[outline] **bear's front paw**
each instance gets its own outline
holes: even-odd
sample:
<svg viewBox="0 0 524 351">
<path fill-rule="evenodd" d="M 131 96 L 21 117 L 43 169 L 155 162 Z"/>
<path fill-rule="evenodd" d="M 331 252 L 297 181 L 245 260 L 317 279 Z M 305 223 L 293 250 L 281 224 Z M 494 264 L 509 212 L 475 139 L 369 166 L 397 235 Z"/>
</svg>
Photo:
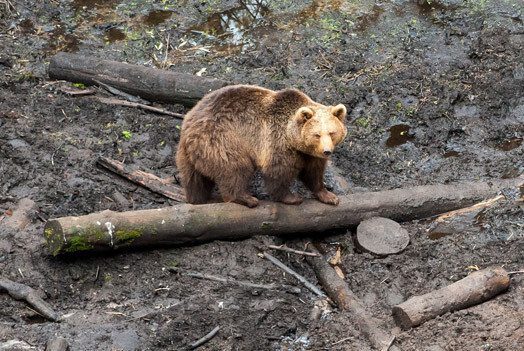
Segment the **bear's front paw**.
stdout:
<svg viewBox="0 0 524 351">
<path fill-rule="evenodd" d="M 324 190 L 317 193 L 316 196 L 319 201 L 326 204 L 335 205 L 335 206 L 339 204 L 339 200 L 338 196 L 331 192 L 325 189 Z"/>
<path fill-rule="evenodd" d="M 302 203 L 303 202 L 303 198 L 301 195 L 297 194 L 290 193 L 288 194 L 280 201 L 286 204 L 297 205 Z"/>
</svg>

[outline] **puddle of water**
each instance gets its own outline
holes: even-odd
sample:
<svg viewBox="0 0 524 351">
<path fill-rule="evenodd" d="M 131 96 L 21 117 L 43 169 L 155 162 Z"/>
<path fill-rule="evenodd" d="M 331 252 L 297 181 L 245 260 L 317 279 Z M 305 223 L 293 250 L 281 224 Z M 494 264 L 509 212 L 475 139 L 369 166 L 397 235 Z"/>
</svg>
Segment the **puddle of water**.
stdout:
<svg viewBox="0 0 524 351">
<path fill-rule="evenodd" d="M 511 168 L 507 169 L 502 177 L 504 179 L 516 178 L 520 176 L 523 172 L 521 169 L 522 168 L 514 167 L 516 168 Z"/>
<path fill-rule="evenodd" d="M 123 0 L 74 0 L 71 5 L 75 10 L 83 9 L 84 10 L 89 10 L 103 8 L 114 8 L 114 6 L 122 1 Z"/>
<path fill-rule="evenodd" d="M 21 28 L 22 33 L 27 34 L 31 34 L 35 32 L 34 24 L 33 24 L 32 20 L 28 19 L 24 19 L 26 20 L 22 20 L 19 24 L 20 30 Z"/>
<path fill-rule="evenodd" d="M 64 25 L 62 24 L 58 24 L 55 29 L 49 32 L 48 35 L 49 39 L 48 40 L 49 45 L 48 50 L 50 53 L 54 53 L 58 51 L 73 52 L 78 51 L 78 47 L 80 43 L 80 41 L 77 36 L 72 34 L 68 33 Z"/>
<path fill-rule="evenodd" d="M 264 33 L 264 29 L 267 30 L 274 27 L 269 19 L 271 12 L 265 1 L 245 2 L 240 0 L 240 5 L 234 8 L 218 13 L 213 14 L 203 22 L 188 29 L 188 33 L 193 39 L 195 45 L 210 45 L 212 50 L 216 52 L 233 53 L 239 53 L 248 47 L 254 47 L 256 39 L 252 36 L 260 36 Z"/>
<path fill-rule="evenodd" d="M 409 134 L 410 126 L 405 124 L 398 124 L 400 125 L 395 125 L 390 128 L 390 137 L 386 141 L 386 146 L 393 147 L 401 145 L 413 139 L 414 137 L 413 135 Z"/>
<path fill-rule="evenodd" d="M 297 16 L 298 24 L 302 23 L 309 19 L 318 17 L 322 12 L 327 11 L 335 11 L 341 7 L 341 0 L 313 0 L 311 5 L 303 9 L 299 12 Z"/>
<path fill-rule="evenodd" d="M 439 221 L 437 220 L 434 226 L 430 231 L 427 237 L 432 240 L 436 240 L 455 234 L 467 231 L 469 232 L 478 231 L 484 222 L 485 209 L 480 209 L 475 211 L 458 214 L 448 218 L 444 221 Z"/>
<path fill-rule="evenodd" d="M 503 151 L 509 151 L 519 147 L 522 145 L 523 139 L 521 138 L 513 138 L 497 145 L 497 148 Z"/>
<path fill-rule="evenodd" d="M 116 28 L 112 28 L 107 31 L 107 33 L 106 40 L 111 43 L 112 43 L 124 40 L 128 37 L 127 36 L 121 29 Z"/>
<path fill-rule="evenodd" d="M 171 11 L 159 10 L 153 10 L 146 15 L 142 18 L 142 22 L 144 25 L 149 27 L 158 25 L 166 21 L 172 16 L 172 12 Z"/>
<path fill-rule="evenodd" d="M 436 10 L 445 10 L 450 8 L 439 1 L 431 0 L 432 1 L 426 0 L 422 1 L 415 1 L 416 4 L 421 14 L 425 15 L 430 14 Z"/>
<path fill-rule="evenodd" d="M 359 24 L 355 27 L 356 31 L 362 32 L 366 30 L 370 27 L 375 25 L 378 21 L 380 17 L 385 11 L 383 8 L 377 5 L 374 5 L 371 11 L 359 17 L 358 16 Z"/>
<path fill-rule="evenodd" d="M 457 151 L 450 151 L 445 153 L 444 153 L 443 157 L 446 158 L 455 157 L 459 157 L 460 155 L 461 154 Z"/>
</svg>

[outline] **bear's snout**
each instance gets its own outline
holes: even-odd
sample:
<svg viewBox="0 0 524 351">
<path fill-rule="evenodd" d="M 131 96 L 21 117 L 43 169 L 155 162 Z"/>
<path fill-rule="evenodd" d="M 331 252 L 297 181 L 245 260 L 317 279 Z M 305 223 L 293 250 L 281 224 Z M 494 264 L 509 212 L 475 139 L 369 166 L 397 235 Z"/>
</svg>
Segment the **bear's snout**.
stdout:
<svg viewBox="0 0 524 351">
<path fill-rule="evenodd" d="M 325 156 L 329 156 L 333 153 L 332 152 L 330 148 L 326 148 L 323 153 Z"/>
</svg>

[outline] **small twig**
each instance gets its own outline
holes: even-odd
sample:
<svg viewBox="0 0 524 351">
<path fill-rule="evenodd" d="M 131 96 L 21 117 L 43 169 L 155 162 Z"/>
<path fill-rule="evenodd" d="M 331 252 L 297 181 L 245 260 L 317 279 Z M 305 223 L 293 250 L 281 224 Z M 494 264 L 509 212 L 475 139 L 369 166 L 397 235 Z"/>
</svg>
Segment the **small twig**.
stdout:
<svg viewBox="0 0 524 351">
<path fill-rule="evenodd" d="M 396 340 L 396 336 L 393 335 L 390 340 L 388 344 L 384 346 L 385 347 L 381 350 L 384 351 L 389 351 L 391 347 L 395 341 Z"/>
<path fill-rule="evenodd" d="M 95 277 L 94 281 L 96 282 L 97 281 L 99 276 L 100 266 L 97 266 L 96 273 L 95 272 Z"/>
<path fill-rule="evenodd" d="M 210 275 L 197 272 L 185 271 L 184 269 L 177 267 L 168 267 L 167 269 L 172 272 L 192 277 L 226 283 L 234 284 L 249 288 L 262 289 L 268 289 L 268 290 L 281 288 L 289 291 L 293 293 L 300 293 L 300 289 L 284 284 L 280 285 L 276 284 L 259 284 L 236 280 L 222 277 L 218 276 Z"/>
<path fill-rule="evenodd" d="M 524 274 L 524 270 L 519 270 L 521 271 L 515 271 L 507 272 L 508 275 L 523 274 Z"/>
<path fill-rule="evenodd" d="M 140 108 L 149 111 L 161 114 L 169 115 L 178 118 L 183 119 L 184 115 L 179 113 L 175 113 L 167 110 L 134 102 L 127 101 L 100 97 L 96 97 L 100 102 L 111 105 L 116 105 L 120 106 Z"/>
<path fill-rule="evenodd" d="M 278 267 L 283 270 L 287 273 L 293 276 L 303 284 L 304 284 L 304 286 L 317 295 L 322 297 L 326 297 L 326 295 L 315 286 L 304 278 L 304 277 L 300 275 L 288 267 L 280 261 L 271 255 L 265 252 L 263 254 L 265 258 L 266 258 Z"/>
<path fill-rule="evenodd" d="M 219 325 L 210 332 L 201 338 L 194 342 L 189 345 L 189 349 L 194 349 L 206 343 L 212 339 L 218 332 L 220 329 Z"/>
<path fill-rule="evenodd" d="M 301 251 L 290 248 L 284 245 L 277 246 L 275 245 L 268 245 L 269 248 L 283 251 L 301 255 L 312 256 L 319 256 L 318 254 L 311 252 Z"/>
<path fill-rule="evenodd" d="M 93 89 L 75 90 L 71 90 L 63 88 L 59 88 L 60 91 L 68 95 L 73 96 L 80 96 L 91 95 L 95 93 L 96 91 Z"/>
<path fill-rule="evenodd" d="M 30 287 L 23 284 L 13 282 L 7 279 L 2 279 L 0 282 L 0 291 L 6 291 L 12 297 L 17 300 L 24 300 L 30 304 L 37 311 L 44 317 L 52 321 L 59 321 L 60 317 L 56 312 L 55 313 L 49 304 L 48 304 L 40 298 L 35 290 Z"/>
<path fill-rule="evenodd" d="M 65 141 L 61 143 L 56 150 L 55 149 L 51 156 L 50 160 L 52 165 L 54 166 L 54 156 L 62 147 L 65 143 Z"/>
<path fill-rule="evenodd" d="M 130 94 L 124 92 L 107 84 L 95 79 L 93 79 L 94 82 L 98 84 L 98 85 L 114 95 L 120 96 L 121 97 L 129 101 L 130 102 L 136 103 L 140 103 L 145 105 L 149 105 L 151 103 L 150 102 Z"/>
</svg>

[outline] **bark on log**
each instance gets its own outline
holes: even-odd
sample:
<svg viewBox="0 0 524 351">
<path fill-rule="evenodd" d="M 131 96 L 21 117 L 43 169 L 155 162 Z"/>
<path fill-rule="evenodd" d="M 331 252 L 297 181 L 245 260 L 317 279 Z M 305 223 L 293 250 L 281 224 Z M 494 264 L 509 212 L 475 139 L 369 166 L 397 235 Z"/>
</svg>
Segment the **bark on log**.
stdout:
<svg viewBox="0 0 524 351">
<path fill-rule="evenodd" d="M 96 80 L 130 94 L 154 101 L 161 101 L 171 103 L 181 103 L 188 106 L 195 105 L 206 93 L 230 84 L 225 81 L 192 75 L 185 73 L 180 73 L 142 66 L 123 63 L 75 54 L 60 52 L 51 58 L 48 73 L 50 78 L 70 81 L 87 85 L 96 85 Z"/>
<path fill-rule="evenodd" d="M 371 343 L 375 349 L 380 350 L 388 349 L 393 350 L 398 350 L 398 347 L 390 347 L 391 337 L 381 326 L 380 321 L 376 319 L 366 310 L 361 302 L 349 288 L 344 280 L 338 276 L 336 272 L 323 257 L 307 257 L 308 263 L 312 266 L 315 273 L 324 290 L 340 309 L 344 310 L 349 312 L 349 318 L 356 324 L 358 328 Z M 318 250 L 311 246 L 311 251 L 319 254 Z"/>
<path fill-rule="evenodd" d="M 441 289 L 419 296 L 415 296 L 398 305 L 393 308 L 393 316 L 397 324 L 404 329 L 408 329 L 421 324 L 427 321 L 445 313 L 469 307 L 487 300 L 509 288 L 510 278 L 506 271 L 500 267 L 491 267 L 473 273 L 467 277 Z"/>
<path fill-rule="evenodd" d="M 294 233 L 312 233 L 356 226 L 364 219 L 376 216 L 386 217 L 399 221 L 405 221 L 432 216 L 471 205 L 484 199 L 492 197 L 501 189 L 522 184 L 523 179 L 509 179 L 486 183 L 463 183 L 451 185 L 433 185 L 366 193 L 357 193 L 340 197 L 340 204 L 336 206 L 325 205 L 315 200 L 308 200 L 297 207 L 263 200 L 258 207 L 253 209 L 232 203 L 221 203 L 201 205 L 183 204 L 160 209 L 123 212 L 114 212 L 109 210 L 78 217 L 65 217 L 49 220 L 45 226 L 46 243 L 51 255 L 88 250 L 109 250 L 124 247 L 156 246 L 194 244 L 219 239 L 240 239 L 260 234 L 279 235 Z"/>
</svg>

